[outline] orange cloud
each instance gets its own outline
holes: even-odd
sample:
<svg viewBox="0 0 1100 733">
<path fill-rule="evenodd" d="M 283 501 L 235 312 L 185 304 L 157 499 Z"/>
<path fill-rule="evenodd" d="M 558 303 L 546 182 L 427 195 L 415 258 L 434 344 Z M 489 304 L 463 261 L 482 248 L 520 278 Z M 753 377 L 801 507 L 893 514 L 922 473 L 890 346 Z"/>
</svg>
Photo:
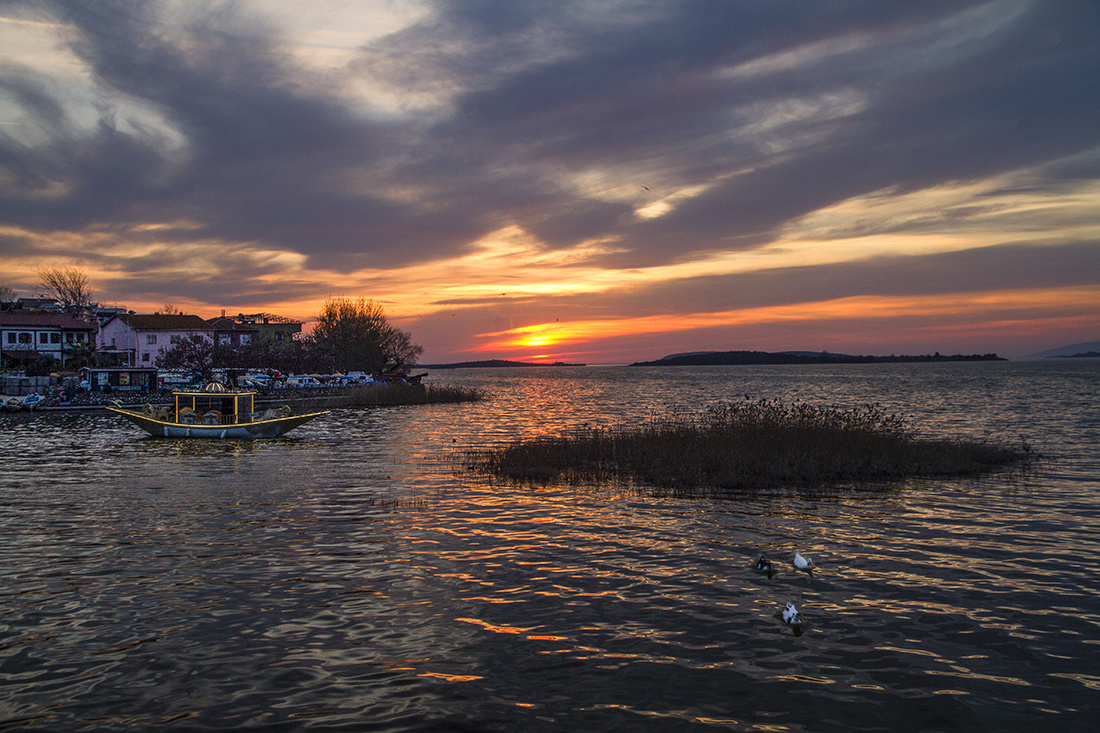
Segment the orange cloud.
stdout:
<svg viewBox="0 0 1100 733">
<path fill-rule="evenodd" d="M 1083 307 L 1100 314 L 1100 287 L 1072 287 L 1038 290 L 1023 289 L 990 292 L 911 296 L 856 296 L 832 300 L 704 313 L 674 314 L 533 324 L 506 330 L 475 335 L 482 342 L 471 351 L 482 353 L 498 353 L 552 346 L 560 348 L 592 343 L 605 338 L 680 332 L 717 327 L 792 323 L 857 321 L 903 319 L 917 319 L 926 328 L 940 331 L 951 328 L 998 330 L 1014 323 L 1020 328 L 1037 321 L 1058 322 L 1063 326 L 1097 321 L 1097 317 L 1065 314 L 1067 310 L 1079 313 Z M 950 324 L 946 322 L 964 315 L 969 325 Z"/>
</svg>

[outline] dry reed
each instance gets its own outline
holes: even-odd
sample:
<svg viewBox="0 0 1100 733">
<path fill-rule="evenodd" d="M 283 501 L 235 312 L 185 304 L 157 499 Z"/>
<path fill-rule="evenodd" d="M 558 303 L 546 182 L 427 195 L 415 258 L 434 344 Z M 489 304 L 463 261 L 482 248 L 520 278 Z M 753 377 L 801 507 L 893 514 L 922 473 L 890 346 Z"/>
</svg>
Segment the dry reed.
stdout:
<svg viewBox="0 0 1100 733">
<path fill-rule="evenodd" d="M 974 475 L 1000 466 L 1030 462 L 1035 457 L 1029 446 L 1011 447 L 978 440 L 917 438 L 896 415 L 886 413 L 878 404 L 844 410 L 776 400 L 747 400 L 710 407 L 698 415 L 671 415 L 634 427 L 585 427 L 567 435 L 524 440 L 500 448 L 470 453 L 466 464 L 471 469 L 521 481 L 630 481 L 662 488 L 735 492 L 775 488 L 815 488 L 851 483 L 887 483 L 914 476 Z"/>
</svg>

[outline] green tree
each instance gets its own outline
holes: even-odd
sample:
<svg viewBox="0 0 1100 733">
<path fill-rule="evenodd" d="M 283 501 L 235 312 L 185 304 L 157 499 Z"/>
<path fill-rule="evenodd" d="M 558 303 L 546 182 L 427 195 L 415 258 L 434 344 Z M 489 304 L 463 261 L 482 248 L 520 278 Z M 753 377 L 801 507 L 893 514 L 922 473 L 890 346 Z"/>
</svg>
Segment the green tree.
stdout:
<svg viewBox="0 0 1100 733">
<path fill-rule="evenodd" d="M 310 339 L 311 357 L 318 370 L 329 372 L 359 370 L 376 374 L 403 369 L 411 366 L 422 352 L 422 347 L 412 343 L 410 335 L 389 324 L 381 306 L 367 299 L 331 298 L 325 302 Z"/>
<path fill-rule="evenodd" d="M 65 346 L 64 361 L 66 369 L 73 370 L 78 370 L 85 367 L 92 367 L 95 363 L 94 343 L 91 341 L 79 341 Z"/>
</svg>

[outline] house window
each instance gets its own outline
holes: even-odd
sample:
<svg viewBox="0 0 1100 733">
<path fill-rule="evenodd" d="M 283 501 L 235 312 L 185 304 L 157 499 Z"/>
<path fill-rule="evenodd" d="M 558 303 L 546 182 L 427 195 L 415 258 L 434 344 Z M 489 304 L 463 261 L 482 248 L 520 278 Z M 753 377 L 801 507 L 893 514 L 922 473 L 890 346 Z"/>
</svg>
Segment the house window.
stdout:
<svg viewBox="0 0 1100 733">
<path fill-rule="evenodd" d="M 181 342 L 181 338 L 179 334 L 170 335 L 170 344 L 178 344 Z"/>
<path fill-rule="evenodd" d="M 70 332 L 65 334 L 65 339 L 66 343 L 74 343 L 76 334 Z"/>
<path fill-rule="evenodd" d="M 231 345 L 232 339 L 231 334 L 219 334 L 219 345 Z"/>
<path fill-rule="evenodd" d="M 61 335 L 58 331 L 50 334 L 50 343 L 57 344 L 61 343 Z"/>
<path fill-rule="evenodd" d="M 7 332 L 7 343 L 12 344 L 16 342 L 16 332 Z"/>
<path fill-rule="evenodd" d="M 45 332 L 39 332 L 38 336 L 39 336 L 38 340 L 39 344 L 49 344 L 49 338 L 50 334 Z"/>
<path fill-rule="evenodd" d="M 243 346 L 250 344 L 252 338 L 251 334 L 240 334 L 240 344 Z"/>
<path fill-rule="evenodd" d="M 285 336 L 284 332 L 280 331 L 275 331 L 274 336 L 276 341 L 280 341 L 284 340 Z"/>
<path fill-rule="evenodd" d="M 18 335 L 18 342 L 22 344 L 31 344 L 33 341 L 32 337 L 32 333 L 26 332 L 20 332 Z"/>
<path fill-rule="evenodd" d="M 116 349 L 116 340 L 113 336 L 110 340 L 110 345 L 111 349 Z"/>
<path fill-rule="evenodd" d="M 150 354 L 148 353 L 143 353 L 142 357 L 142 361 L 145 362 L 149 362 L 150 360 Z"/>
<path fill-rule="evenodd" d="M 151 345 L 155 345 L 157 342 L 157 337 L 154 333 L 153 335 L 147 335 L 147 344 Z"/>
</svg>

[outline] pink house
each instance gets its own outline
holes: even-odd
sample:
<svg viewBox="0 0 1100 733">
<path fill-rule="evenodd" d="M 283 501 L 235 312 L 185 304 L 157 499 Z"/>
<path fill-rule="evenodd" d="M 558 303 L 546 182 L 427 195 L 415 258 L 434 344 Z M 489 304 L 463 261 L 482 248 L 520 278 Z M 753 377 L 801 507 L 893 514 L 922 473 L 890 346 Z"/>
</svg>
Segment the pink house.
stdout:
<svg viewBox="0 0 1100 733">
<path fill-rule="evenodd" d="M 158 355 L 184 340 L 196 336 L 209 340 L 213 338 L 213 332 L 209 324 L 197 315 L 163 315 L 117 314 L 101 324 L 97 342 L 97 349 L 100 353 L 116 355 L 116 359 L 120 366 L 145 367 L 154 366 Z"/>
</svg>

